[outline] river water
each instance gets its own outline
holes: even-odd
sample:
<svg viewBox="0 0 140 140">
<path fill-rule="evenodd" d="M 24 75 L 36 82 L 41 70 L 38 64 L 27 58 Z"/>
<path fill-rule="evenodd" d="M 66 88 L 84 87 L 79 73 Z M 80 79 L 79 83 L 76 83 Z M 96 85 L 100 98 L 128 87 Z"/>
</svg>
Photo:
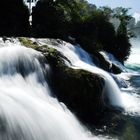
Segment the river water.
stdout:
<svg viewBox="0 0 140 140">
<path fill-rule="evenodd" d="M 44 74 L 49 75 L 50 67 L 49 69 L 49 64 L 44 63 L 44 58 L 41 53 L 29 48 L 22 46 L 16 39 L 14 43 L 9 41 L 5 44 L 0 38 L 0 140 L 95 140 L 108 139 L 133 140 L 140 140 L 140 64 L 139 60 L 140 56 L 139 42 L 132 42 L 133 45 L 132 52 L 128 60 L 125 64 L 126 67 L 124 72 L 119 75 L 115 75 L 118 80 L 118 86 L 111 76 L 112 74 L 106 72 L 95 66 L 94 62 L 88 53 L 78 46 L 74 46 L 65 42 L 56 41 L 53 43 L 46 39 L 37 39 L 39 40 L 32 39 L 40 45 L 46 45 L 55 48 L 71 61 L 71 64 L 65 63 L 70 67 L 76 69 L 82 69 L 101 75 L 105 78 L 105 93 L 109 98 L 111 106 L 123 108 L 124 112 L 107 112 L 101 128 L 97 128 L 95 132 L 91 132 L 81 124 L 73 114 L 65 105 L 60 103 L 57 99 L 51 96 L 52 94 L 47 82 L 44 77 Z M 119 86 L 123 80 L 126 86 Z"/>
</svg>

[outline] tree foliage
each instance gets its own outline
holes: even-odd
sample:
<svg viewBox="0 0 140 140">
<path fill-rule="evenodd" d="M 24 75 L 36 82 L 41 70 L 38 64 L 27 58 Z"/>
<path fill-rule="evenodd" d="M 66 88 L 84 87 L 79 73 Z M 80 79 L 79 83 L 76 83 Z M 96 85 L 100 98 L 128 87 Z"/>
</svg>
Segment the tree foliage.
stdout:
<svg viewBox="0 0 140 140">
<path fill-rule="evenodd" d="M 36 5 L 32 10 L 32 26 L 29 25 L 29 11 L 25 5 L 24 6 L 23 0 L 8 0 L 0 2 L 0 18 L 2 19 L 0 23 L 0 35 L 13 36 L 29 36 L 30 30 L 31 27 L 31 36 L 38 37 L 60 38 L 64 40 L 69 41 L 68 35 L 74 38 L 77 41 L 72 43 L 78 43 L 86 50 L 91 53 L 98 50 L 103 49 L 109 52 L 114 54 L 122 63 L 129 57 L 130 51 L 131 46 L 129 42 L 129 38 L 131 37 L 131 32 L 128 32 L 128 24 L 131 19 L 131 16 L 127 14 L 129 9 L 125 8 L 119 7 L 115 9 L 112 9 L 108 7 L 102 7 L 98 8 L 94 5 L 89 3 L 85 0 L 39 0 Z M 116 30 L 113 25 L 110 21 L 111 18 L 117 18 L 120 22 L 118 29 Z"/>
<path fill-rule="evenodd" d="M 128 31 L 127 27 L 129 23 L 132 18 L 131 15 L 128 15 L 129 8 L 125 8 L 119 7 L 115 9 L 115 13 L 114 16 L 118 18 L 120 20 L 120 24 L 117 30 L 116 39 L 116 48 L 114 49 L 115 51 L 114 53 L 117 58 L 123 63 L 126 59 L 127 61 L 127 59 L 130 54 L 131 49 L 131 45 L 129 41 L 129 38 L 130 40 L 132 34 L 130 34 L 132 33 Z"/>
<path fill-rule="evenodd" d="M 43 1 L 38 1 L 37 5 L 36 6 L 33 10 L 32 14 L 33 18 L 32 24 L 33 32 L 34 36 L 45 37 L 53 37 L 53 38 L 61 36 L 61 29 L 66 27 L 63 26 L 65 21 L 64 14 L 63 12 L 58 5 L 56 6 L 55 2 L 52 0 L 47 0 Z"/>
<path fill-rule="evenodd" d="M 115 36 L 113 36 L 113 42 L 114 42 L 111 48 L 109 45 L 108 47 L 106 46 L 104 46 L 104 49 L 108 51 L 109 52 L 113 53 L 120 62 L 124 63 L 125 59 L 126 61 L 128 57 L 129 57 L 131 49 L 131 45 L 129 41 L 130 38 L 134 36 L 131 30 L 128 29 L 128 26 L 130 26 L 130 23 L 132 20 L 133 19 L 131 15 L 128 14 L 130 8 L 126 8 L 118 7 L 114 9 L 112 9 L 108 7 L 104 7 L 100 8 L 103 12 L 106 17 L 106 18 L 110 19 L 114 18 L 113 19 L 119 20 L 119 24 L 117 29 L 116 30 Z"/>
<path fill-rule="evenodd" d="M 66 39 L 67 36 L 71 36 L 75 38 L 76 38 L 77 42 L 81 44 L 82 46 L 83 47 L 89 51 L 96 49 L 94 48 L 99 48 L 105 45 L 109 47 L 110 46 L 111 46 L 113 41 L 110 42 L 108 37 L 109 37 L 113 38 L 115 34 L 114 29 L 112 25 L 108 20 L 108 19 L 104 13 L 104 12 L 96 8 L 96 6 L 88 3 L 87 1 L 83 0 L 59 0 L 53 1 L 47 0 L 42 1 L 44 0 L 38 2 L 36 6 L 33 10 L 33 30 L 35 34 L 35 36 L 49 37 Z"/>
<path fill-rule="evenodd" d="M 11 36 L 28 36 L 29 34 L 30 25 L 29 24 L 29 13 L 28 9 L 25 5 L 22 0 L 1 0 L 0 3 L 0 20 L 1 18 L 0 27 L 0 35 Z"/>
</svg>

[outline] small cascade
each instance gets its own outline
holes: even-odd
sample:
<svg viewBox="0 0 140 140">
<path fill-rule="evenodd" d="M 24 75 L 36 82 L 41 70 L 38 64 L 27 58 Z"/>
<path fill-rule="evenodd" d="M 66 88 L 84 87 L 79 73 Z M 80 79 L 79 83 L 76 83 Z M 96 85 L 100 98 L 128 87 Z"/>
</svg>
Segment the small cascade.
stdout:
<svg viewBox="0 0 140 140">
<path fill-rule="evenodd" d="M 83 69 L 93 73 L 98 74 L 104 78 L 105 79 L 105 83 L 104 96 L 108 96 L 106 97 L 109 98 L 109 101 L 111 105 L 116 107 L 119 108 L 124 109 L 125 107 L 122 98 L 121 92 L 119 88 L 112 77 L 111 78 L 110 74 L 101 69 L 97 67 L 96 67 L 91 58 L 89 54 L 85 51 L 78 45 L 75 45 L 75 46 L 65 42 L 58 40 L 59 41 L 54 40 L 44 39 L 36 39 L 38 40 L 33 40 L 36 41 L 39 45 L 43 45 L 47 44 L 50 47 L 52 47 L 56 49 L 60 52 L 71 61 L 72 65 L 68 65 L 71 67 L 75 69 Z"/>
<path fill-rule="evenodd" d="M 0 52 L 0 139 L 3 140 L 100 140 L 104 138 L 94 136 L 86 129 L 82 126 L 72 113 L 65 107 L 60 104 L 55 98 L 51 97 L 51 93 L 46 81 L 45 80 L 44 75 L 47 75 L 46 71 L 49 71 L 49 67 L 47 63 L 42 65 L 43 56 L 38 52 L 32 49 L 23 47 L 19 44 L 7 42 L 6 44 L 0 41 L 0 47 L 1 45 Z"/>
<path fill-rule="evenodd" d="M 113 76 L 121 86 L 120 85 L 120 89 L 110 74 L 101 69 L 97 67 L 96 67 L 89 54 L 82 49 L 78 44 L 78 46 L 74 46 L 68 43 L 59 40 L 41 39 L 36 39 L 38 40 L 33 40 L 36 41 L 39 45 L 43 45 L 47 44 L 50 47 L 52 47 L 56 49 L 60 52 L 71 61 L 72 65 L 65 63 L 69 66 L 75 69 L 83 69 L 93 73 L 98 74 L 103 77 L 104 77 L 105 81 L 105 84 L 104 95 L 108 97 L 111 104 L 112 105 L 121 108 L 123 108 L 126 114 L 132 115 L 136 115 L 140 116 L 140 90 L 139 86 L 140 80 L 140 69 L 139 56 L 140 52 L 139 45 L 139 41 L 134 41 L 133 39 L 132 43 L 133 49 L 132 47 L 132 52 L 128 60 L 125 64 L 128 67 L 126 68 L 119 63 L 117 61 L 112 55 L 105 52 L 101 53 L 107 58 L 105 59 L 109 60 L 115 64 L 120 65 L 118 66 L 124 70 L 124 72 L 118 75 Z"/>
</svg>

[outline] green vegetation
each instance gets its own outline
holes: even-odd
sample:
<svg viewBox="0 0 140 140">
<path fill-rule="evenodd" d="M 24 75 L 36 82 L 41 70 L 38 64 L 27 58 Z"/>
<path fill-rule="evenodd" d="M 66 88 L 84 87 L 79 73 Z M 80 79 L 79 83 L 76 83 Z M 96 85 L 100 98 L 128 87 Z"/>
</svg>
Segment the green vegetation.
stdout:
<svg viewBox="0 0 140 140">
<path fill-rule="evenodd" d="M 132 17 L 128 13 L 128 9 L 120 7 L 113 9 L 106 7 L 96 8 L 96 5 L 90 4 L 85 0 L 39 0 L 36 5 L 32 10 L 32 26 L 29 25 L 29 11 L 24 4 L 23 0 L 9 0 L 7 1 L 0 1 L 0 18 L 2 19 L 0 23 L 0 36 L 27 36 L 38 37 L 59 38 L 72 43 L 78 43 L 87 51 L 92 54 L 97 51 L 103 49 L 113 54 L 119 61 L 123 63 L 128 57 L 130 53 L 131 47 L 129 40 L 132 34 L 127 30 L 127 26 Z M 119 19 L 120 23 L 119 27 L 116 30 L 113 25 L 110 21 L 113 18 Z M 22 40 L 25 44 L 29 44 L 33 47 L 37 47 L 33 44 L 31 45 L 29 41 Z M 74 38 L 74 40 L 71 39 Z"/>
<path fill-rule="evenodd" d="M 75 114 L 82 122 L 87 124 L 90 125 L 94 123 L 95 124 L 99 123 L 100 119 L 103 117 L 102 114 L 104 110 L 104 105 L 102 101 L 103 97 L 104 82 L 104 78 L 101 76 L 94 74 L 91 73 L 87 71 L 79 69 L 73 69 L 65 65 L 63 58 L 65 56 L 62 56 L 59 52 L 54 49 L 53 51 L 49 48 L 45 48 L 41 47 L 39 48 L 42 53 L 45 52 L 49 52 L 44 54 L 51 68 L 51 72 L 50 79 L 48 79 L 48 83 L 51 85 L 53 92 L 55 95 L 59 100 L 61 102 L 65 103 L 66 107 L 67 105 L 71 111 L 75 113 Z"/>
<path fill-rule="evenodd" d="M 38 45 L 37 44 L 33 42 L 29 39 L 25 37 L 20 37 L 18 38 L 21 44 L 25 46 L 30 48 L 37 49 L 38 47 Z"/>
<path fill-rule="evenodd" d="M 115 17 L 116 17 L 120 20 L 120 24 L 117 30 L 116 37 L 116 48 L 112 51 L 114 51 L 113 53 L 120 61 L 121 62 L 123 63 L 126 59 L 127 60 L 128 57 L 130 53 L 131 47 L 131 45 L 129 41 L 130 38 L 134 36 L 133 35 L 130 31 L 127 30 L 127 26 L 132 17 L 129 14 L 128 16 L 128 11 L 129 9 L 124 8 L 120 7 L 118 8 L 116 8 L 114 13 Z"/>
<path fill-rule="evenodd" d="M 125 125 L 123 132 L 122 138 L 119 140 L 126 140 L 124 139 L 131 140 L 138 140 L 138 133 L 134 125 L 131 121 L 128 121 Z"/>
<path fill-rule="evenodd" d="M 84 0 L 54 0 L 56 1 L 50 0 L 39 0 L 36 6 L 33 10 L 32 17 L 33 15 L 32 28 L 32 35 L 36 37 L 40 37 L 59 38 L 71 42 L 68 36 L 75 38 L 77 43 L 79 43 L 84 49 L 90 53 L 94 53 L 95 51 L 103 49 L 115 55 L 118 60 L 123 63 L 128 57 L 130 53 L 131 46 L 129 42 L 130 34 L 127 30 L 127 26 L 132 17 L 128 13 L 128 9 L 120 7 L 116 8 L 117 9 L 112 9 L 108 7 L 102 7 L 97 9 L 95 5 L 90 4 Z M 120 23 L 119 27 L 115 30 L 114 26 L 109 20 L 113 18 L 119 19 Z"/>
</svg>

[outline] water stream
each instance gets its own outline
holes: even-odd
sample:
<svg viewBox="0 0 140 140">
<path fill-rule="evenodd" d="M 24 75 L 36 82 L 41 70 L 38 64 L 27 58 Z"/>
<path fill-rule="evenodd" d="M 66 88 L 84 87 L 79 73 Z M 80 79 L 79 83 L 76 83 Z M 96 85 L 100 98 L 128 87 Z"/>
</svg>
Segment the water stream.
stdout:
<svg viewBox="0 0 140 140">
<path fill-rule="evenodd" d="M 50 68 L 42 54 L 30 48 L 26 48 L 19 43 L 17 39 L 13 39 L 13 41 L 6 41 L 5 44 L 1 38 L 0 40 L 0 140 L 96 140 L 109 139 L 106 137 L 100 136 L 96 136 L 93 134 L 79 122 L 75 116 L 70 112 L 64 104 L 59 102 L 56 98 L 53 97 L 50 88 L 47 83 L 46 78 L 49 74 Z M 139 56 L 138 52 L 139 48 L 134 49 L 130 58 L 126 64 L 127 68 L 132 69 L 130 70 L 126 69 L 122 74 L 115 76 L 126 80 L 129 83 L 127 88 L 120 88 L 116 83 L 110 74 L 99 68 L 94 64 L 94 60 L 92 60 L 91 56 L 78 45 L 74 46 L 68 43 L 64 42 L 60 40 L 38 39 L 31 39 L 36 42 L 40 45 L 47 45 L 56 49 L 64 55 L 71 63 L 66 60 L 65 61 L 68 66 L 74 69 L 82 69 L 99 75 L 105 79 L 105 86 L 103 94 L 109 98 L 109 105 L 119 108 L 123 108 L 124 110 L 123 118 L 125 118 L 126 124 L 123 131 L 121 139 L 123 139 L 127 136 L 130 140 L 134 138 L 137 140 L 139 136 L 140 105 L 140 86 L 139 82 L 140 80 L 139 67 L 134 67 L 136 63 L 132 63 L 135 56 Z M 119 64 L 113 57 L 109 54 L 105 53 L 106 57 L 109 61 L 113 58 L 113 62 Z M 139 65 L 139 60 L 136 64 Z M 120 67 L 123 69 L 123 66 Z M 130 128 L 131 134 L 129 131 Z"/>
<path fill-rule="evenodd" d="M 67 107 L 58 102 L 58 100 L 52 97 L 51 94 L 50 89 L 43 75 L 47 75 L 49 70 L 49 64 L 43 64 L 42 66 L 43 57 L 40 53 L 32 49 L 21 46 L 19 42 L 13 43 L 9 42 L 5 43 L 0 39 L 0 140 L 95 140 L 104 139 L 99 136 L 98 137 L 94 136 L 91 132 L 86 129 L 67 108 Z"/>
</svg>

